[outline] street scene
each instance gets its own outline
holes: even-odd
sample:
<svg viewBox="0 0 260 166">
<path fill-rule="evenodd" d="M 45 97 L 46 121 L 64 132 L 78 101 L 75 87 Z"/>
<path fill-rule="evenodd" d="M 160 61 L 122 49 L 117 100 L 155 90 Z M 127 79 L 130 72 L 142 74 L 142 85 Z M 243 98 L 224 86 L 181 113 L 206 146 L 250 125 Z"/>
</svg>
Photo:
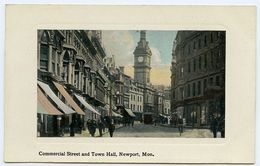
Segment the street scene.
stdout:
<svg viewBox="0 0 260 166">
<path fill-rule="evenodd" d="M 208 129 L 198 129 L 186 128 L 181 134 L 178 129 L 170 126 L 162 126 L 160 125 L 156 126 L 150 125 L 146 125 L 139 123 L 132 127 L 133 126 L 122 127 L 124 126 L 116 126 L 116 128 L 113 134 L 114 137 L 143 137 L 164 138 L 170 137 L 183 138 L 213 138 L 213 133 Z M 102 136 L 100 135 L 98 130 L 97 129 L 95 137 L 110 137 L 109 132 L 106 128 L 104 132 L 102 132 Z M 88 131 L 84 131 L 80 134 L 75 134 L 75 137 L 91 137 L 91 135 Z"/>
<path fill-rule="evenodd" d="M 102 137 L 139 137 L 190 138 L 225 138 L 225 44 L 226 36 L 225 31 L 165 31 L 143 30 L 44 30 L 38 30 L 37 59 L 37 137 L 91 137 L 95 138 Z"/>
</svg>

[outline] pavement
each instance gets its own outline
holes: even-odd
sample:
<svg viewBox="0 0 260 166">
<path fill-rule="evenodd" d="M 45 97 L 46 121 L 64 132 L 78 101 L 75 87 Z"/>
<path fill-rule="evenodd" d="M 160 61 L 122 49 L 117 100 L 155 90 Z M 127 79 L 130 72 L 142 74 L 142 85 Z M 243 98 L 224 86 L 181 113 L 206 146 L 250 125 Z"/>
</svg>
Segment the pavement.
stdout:
<svg viewBox="0 0 260 166">
<path fill-rule="evenodd" d="M 213 134 L 211 133 L 209 129 L 200 129 L 184 128 L 184 130 L 181 136 L 177 128 L 171 126 L 167 126 L 157 125 L 156 126 L 152 125 L 148 125 L 139 123 L 135 123 L 134 126 L 130 126 L 116 125 L 116 128 L 114 133 L 114 137 L 152 137 L 177 138 L 213 138 Z M 82 131 L 82 133 L 80 134 L 75 134 L 75 137 L 91 137 L 87 129 L 86 131 Z M 103 134 L 103 137 L 109 137 L 108 129 L 107 128 Z M 95 137 L 99 137 L 99 132 L 97 128 L 95 135 Z M 70 135 L 66 135 L 64 136 L 68 136 Z"/>
</svg>

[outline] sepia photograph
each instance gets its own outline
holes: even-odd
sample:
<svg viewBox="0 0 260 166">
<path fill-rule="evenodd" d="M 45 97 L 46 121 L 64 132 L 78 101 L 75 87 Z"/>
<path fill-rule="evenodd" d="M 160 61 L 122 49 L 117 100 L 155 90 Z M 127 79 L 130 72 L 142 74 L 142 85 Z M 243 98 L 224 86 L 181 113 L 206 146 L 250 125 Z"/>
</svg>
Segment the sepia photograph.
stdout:
<svg viewBox="0 0 260 166">
<path fill-rule="evenodd" d="M 37 29 L 37 118 L 37 137 L 143 137 L 188 138 L 225 138 L 225 62 L 226 32 L 217 30 L 177 30 L 109 30 Z"/>
</svg>

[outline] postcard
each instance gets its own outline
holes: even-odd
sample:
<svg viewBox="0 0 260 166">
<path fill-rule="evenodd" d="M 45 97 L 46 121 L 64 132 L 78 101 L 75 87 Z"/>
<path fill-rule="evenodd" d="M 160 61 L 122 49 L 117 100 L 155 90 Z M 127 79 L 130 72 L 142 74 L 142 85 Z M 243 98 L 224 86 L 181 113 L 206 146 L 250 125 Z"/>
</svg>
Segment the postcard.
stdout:
<svg viewBox="0 0 260 166">
<path fill-rule="evenodd" d="M 255 51 L 256 47 L 255 26 L 256 9 L 252 6 L 90 6 L 33 5 L 6 5 L 5 106 L 5 162 L 48 162 L 123 163 L 255 163 Z"/>
</svg>

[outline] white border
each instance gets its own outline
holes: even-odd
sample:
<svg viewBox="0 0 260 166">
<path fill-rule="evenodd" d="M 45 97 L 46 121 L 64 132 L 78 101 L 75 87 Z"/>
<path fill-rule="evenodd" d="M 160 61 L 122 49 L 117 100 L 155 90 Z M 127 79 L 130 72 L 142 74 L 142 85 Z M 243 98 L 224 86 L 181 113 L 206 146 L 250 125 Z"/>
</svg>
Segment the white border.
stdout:
<svg viewBox="0 0 260 166">
<path fill-rule="evenodd" d="M 206 4 L 220 5 L 224 4 L 233 5 L 257 5 L 258 9 L 259 8 L 260 4 L 260 2 L 256 0 L 252 1 L 252 0 L 248 1 L 242 0 L 244 1 L 225 0 L 209 2 L 205 0 L 204 1 L 200 1 L 196 3 L 193 1 L 184 0 L 180 2 L 168 0 L 169 1 L 139 1 L 135 0 L 130 3 L 129 2 L 113 1 L 108 2 L 106 1 L 78 1 L 80 0 L 74 1 L 71 0 L 67 1 L 62 1 L 62 3 L 69 3 L 67 4 L 73 3 L 82 4 L 80 3 L 89 4 L 148 4 L 152 4 L 154 5 L 158 4 L 162 5 L 173 4 L 191 4 L 195 5 Z M 2 70 L 1 71 L 1 75 L 3 79 L 3 68 L 4 50 L 4 26 L 0 27 L 1 32 L 0 36 L 1 40 L 1 58 L 0 65 Z M 257 133 L 257 137 L 259 141 L 259 102 L 257 102 L 257 107 L 256 118 L 257 127 L 256 128 Z M 258 66 L 260 65 L 259 58 L 259 51 L 257 51 L 257 85 L 259 84 L 259 68 Z M 32 1 L 6 1 L 0 3 L 34 3 L 35 3 L 35 2 L 31 0 Z M 1 97 L 0 105 L 3 105 L 3 83 L 2 80 L 0 84 L 1 92 L 2 92 L 0 97 Z M 1 12 L 1 22 L 4 23 L 4 8 L 3 4 L 0 6 Z M 52 3 L 54 2 L 50 0 L 47 0 L 43 1 L 38 1 L 37 3 Z M 257 27 L 259 27 L 259 13 L 258 11 L 257 18 Z M 257 88 L 257 101 L 259 100 L 259 90 L 258 85 Z M 257 144 L 257 151 L 256 156 L 259 156 L 259 150 L 258 141 Z M 259 42 L 259 33 L 257 33 L 257 46 Z M 3 137 L 3 132 L 1 132 L 1 143 L 3 143 Z M 12 164 L 15 165 L 32 165 L 30 164 Z M 1 115 L 3 121 L 3 111 L 2 109 L 0 116 Z M 259 163 L 259 157 L 256 158 L 256 163 Z M 55 3 L 61 3 L 61 1 L 55 1 Z M 48 164 L 36 164 L 39 165 L 50 165 Z M 2 161 L 1 165 L 6 163 L 4 163 Z M 1 124 L 1 130 L 2 128 L 3 124 L 2 126 Z M 3 109 L 3 107 L 0 108 Z M 1 157 L 3 156 L 2 154 Z"/>
</svg>

